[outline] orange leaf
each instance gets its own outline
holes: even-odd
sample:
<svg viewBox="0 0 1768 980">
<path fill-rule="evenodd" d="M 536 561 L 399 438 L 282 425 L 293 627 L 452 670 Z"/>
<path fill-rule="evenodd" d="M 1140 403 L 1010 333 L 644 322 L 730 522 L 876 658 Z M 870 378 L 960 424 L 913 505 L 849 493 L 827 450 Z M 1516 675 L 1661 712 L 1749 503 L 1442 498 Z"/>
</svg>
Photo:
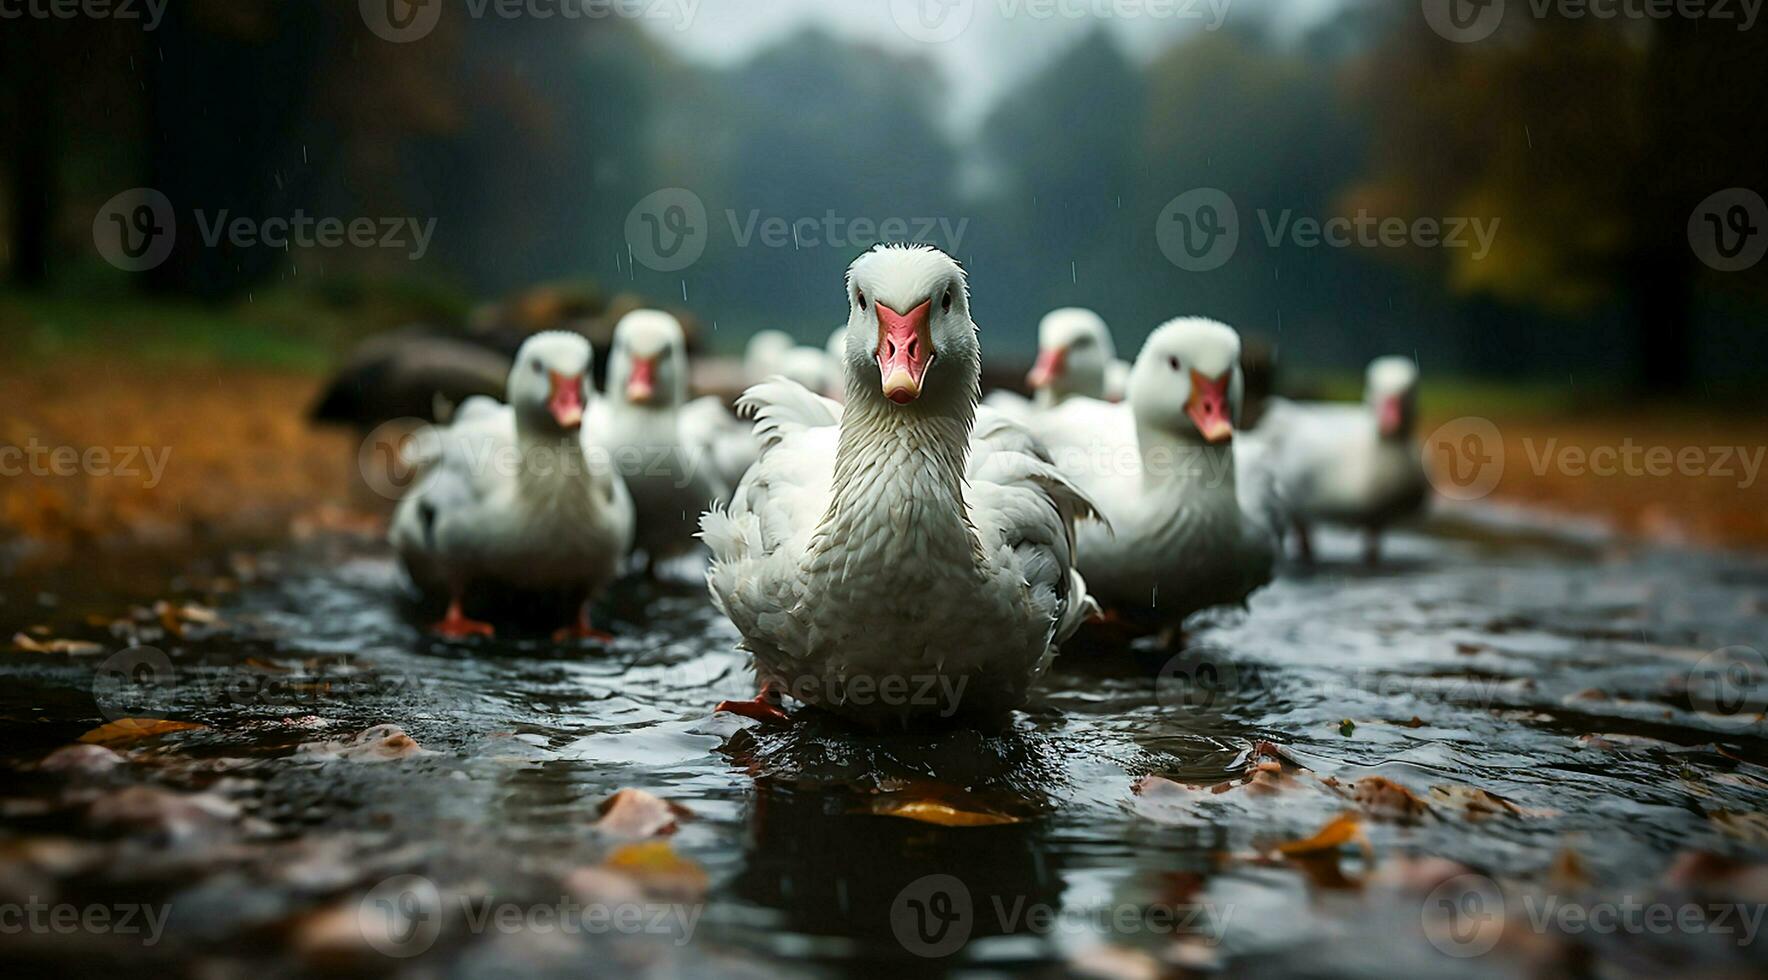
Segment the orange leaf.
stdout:
<svg viewBox="0 0 1768 980">
<path fill-rule="evenodd" d="M 687 808 L 642 790 L 629 788 L 620 790 L 602 804 L 600 809 L 602 816 L 594 825 L 596 830 L 608 836 L 627 838 L 641 838 L 670 834 L 676 831 L 678 818 L 690 816 L 690 812 Z"/>
<path fill-rule="evenodd" d="M 1354 813 L 1347 812 L 1330 821 L 1311 837 L 1301 840 L 1282 843 L 1277 846 L 1278 851 L 1288 857 L 1332 850 L 1354 842 L 1367 846 L 1365 837 L 1361 829 L 1359 817 Z"/>
<path fill-rule="evenodd" d="M 899 801 L 883 800 L 873 805 L 871 812 L 875 814 L 902 818 L 947 827 L 993 826 L 1020 823 L 1020 818 L 998 813 L 962 810 L 942 803 L 921 800 Z"/>
<path fill-rule="evenodd" d="M 108 746 L 124 744 L 177 731 L 204 729 L 206 726 L 194 723 L 162 719 L 142 718 L 123 718 L 88 731 L 80 737 L 81 742 Z"/>
</svg>

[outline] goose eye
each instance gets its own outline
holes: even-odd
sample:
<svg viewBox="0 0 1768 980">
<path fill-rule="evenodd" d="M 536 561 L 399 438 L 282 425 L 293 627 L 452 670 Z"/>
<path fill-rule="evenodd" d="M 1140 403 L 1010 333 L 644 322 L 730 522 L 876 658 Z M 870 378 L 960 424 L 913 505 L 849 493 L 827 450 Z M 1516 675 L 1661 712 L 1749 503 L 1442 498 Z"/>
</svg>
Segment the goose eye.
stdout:
<svg viewBox="0 0 1768 980">
<path fill-rule="evenodd" d="M 542 363 L 537 359 L 530 362 L 532 371 L 537 375 L 544 373 L 544 369 Z"/>
<path fill-rule="evenodd" d="M 1170 369 L 1176 372 L 1181 369 L 1179 359 L 1175 356 L 1169 356 L 1168 361 Z"/>
<path fill-rule="evenodd" d="M 863 310 L 868 309 L 867 301 L 863 291 L 856 291 L 856 296 L 859 307 Z"/>
<path fill-rule="evenodd" d="M 942 300 L 942 312 L 950 312 L 953 301 L 952 291 L 949 288 L 944 294 Z"/>
</svg>

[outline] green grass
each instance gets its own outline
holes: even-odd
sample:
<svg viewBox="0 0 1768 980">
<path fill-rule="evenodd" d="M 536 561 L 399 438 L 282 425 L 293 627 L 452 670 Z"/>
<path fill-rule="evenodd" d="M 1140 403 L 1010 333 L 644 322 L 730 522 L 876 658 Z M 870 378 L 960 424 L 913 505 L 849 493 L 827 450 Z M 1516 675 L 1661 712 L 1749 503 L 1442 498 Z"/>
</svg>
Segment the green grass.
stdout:
<svg viewBox="0 0 1768 980">
<path fill-rule="evenodd" d="M 418 320 L 447 323 L 464 315 L 466 301 L 445 291 L 412 284 L 328 284 L 322 289 L 276 287 L 217 304 L 148 296 L 98 282 L 79 289 L 68 283 L 46 292 L 0 290 L 0 325 L 25 357 L 92 356 L 122 357 L 136 363 L 209 362 L 311 372 L 321 371 L 335 363 L 337 354 L 368 333 Z"/>
</svg>

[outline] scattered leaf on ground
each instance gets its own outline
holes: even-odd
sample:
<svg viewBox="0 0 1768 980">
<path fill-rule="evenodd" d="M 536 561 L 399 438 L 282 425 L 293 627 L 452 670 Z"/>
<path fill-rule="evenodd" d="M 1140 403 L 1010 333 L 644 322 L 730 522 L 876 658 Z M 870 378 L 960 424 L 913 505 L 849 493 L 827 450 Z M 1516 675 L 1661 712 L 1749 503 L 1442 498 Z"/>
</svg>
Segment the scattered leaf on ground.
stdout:
<svg viewBox="0 0 1768 980">
<path fill-rule="evenodd" d="M 55 654 L 64 654 L 74 656 L 89 656 L 104 652 L 103 645 L 94 642 L 64 639 L 37 640 L 26 633 L 21 632 L 14 635 L 12 642 L 14 649 L 23 652 Z"/>
<path fill-rule="evenodd" d="M 1503 797 L 1480 788 L 1457 784 L 1438 784 L 1431 787 L 1429 793 L 1432 802 L 1463 812 L 1469 819 L 1476 820 L 1494 816 L 1513 816 L 1533 818 L 1557 816 L 1557 811 L 1523 807 Z"/>
<path fill-rule="evenodd" d="M 399 725 L 384 724 L 372 727 L 346 740 L 302 743 L 296 749 L 297 757 L 320 760 L 339 759 L 361 762 L 381 762 L 398 760 L 429 753 L 421 748 Z"/>
<path fill-rule="evenodd" d="M 1358 843 L 1367 853 L 1369 846 L 1357 814 L 1346 812 L 1331 820 L 1312 836 L 1304 839 L 1277 844 L 1277 850 L 1285 856 L 1297 856 L 1327 851 L 1334 851 L 1348 843 Z"/>
<path fill-rule="evenodd" d="M 1718 829 L 1729 836 L 1756 845 L 1768 845 L 1768 813 L 1716 810 L 1708 814 L 1709 821 Z"/>
<path fill-rule="evenodd" d="M 884 798 L 873 803 L 870 812 L 879 815 L 898 817 L 941 826 L 954 827 L 992 826 L 1019 823 L 1021 818 L 994 812 L 967 810 L 934 801 L 920 800 L 899 800 Z"/>
<path fill-rule="evenodd" d="M 173 732 L 204 729 L 206 725 L 165 719 L 143 718 L 123 718 L 106 724 L 85 733 L 79 738 L 81 742 L 106 746 L 117 746 Z"/>
<path fill-rule="evenodd" d="M 1368 813 L 1377 817 L 1402 821 L 1416 821 L 1432 813 L 1430 806 L 1406 786 L 1381 776 L 1371 775 L 1356 780 L 1351 789 L 1351 798 Z"/>
<path fill-rule="evenodd" d="M 604 862 L 604 867 L 631 878 L 653 897 L 669 897 L 691 900 L 699 898 L 707 891 L 708 881 L 706 873 L 698 864 L 680 855 L 666 841 L 654 840 L 628 844 L 615 849 Z"/>
<path fill-rule="evenodd" d="M 1356 726 L 1353 720 L 1346 718 L 1340 722 L 1338 730 L 1340 735 L 1344 737 L 1350 737 L 1355 733 Z"/>
<path fill-rule="evenodd" d="M 678 819 L 690 817 L 692 813 L 687 808 L 640 789 L 627 788 L 620 790 L 600 805 L 601 817 L 594 824 L 595 830 L 607 836 L 630 839 L 638 839 L 675 833 Z"/>
</svg>

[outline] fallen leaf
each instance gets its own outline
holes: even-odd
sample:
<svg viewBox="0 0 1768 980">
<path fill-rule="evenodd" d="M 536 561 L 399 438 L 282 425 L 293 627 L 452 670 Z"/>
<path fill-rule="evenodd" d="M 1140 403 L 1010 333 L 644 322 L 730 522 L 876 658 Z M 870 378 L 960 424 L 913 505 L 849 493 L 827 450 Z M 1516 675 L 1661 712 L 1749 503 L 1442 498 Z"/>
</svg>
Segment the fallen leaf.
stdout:
<svg viewBox="0 0 1768 980">
<path fill-rule="evenodd" d="M 1416 821 L 1431 813 L 1430 805 L 1405 786 L 1384 777 L 1372 775 L 1360 778 L 1352 785 L 1351 798 L 1366 811 L 1375 816 L 1402 821 Z"/>
<path fill-rule="evenodd" d="M 593 825 L 598 832 L 611 837 L 637 839 L 669 834 L 676 832 L 678 819 L 692 816 L 686 807 L 663 799 L 643 790 L 629 788 L 620 790 L 600 805 L 601 818 Z"/>
<path fill-rule="evenodd" d="M 81 742 L 106 746 L 116 746 L 177 731 L 198 730 L 207 727 L 201 724 L 164 719 L 142 718 L 123 718 L 106 724 L 87 732 L 80 737 Z"/>
<path fill-rule="evenodd" d="M 309 759 L 323 760 L 338 759 L 361 762 L 382 762 L 429 754 L 396 724 L 385 724 L 372 727 L 346 740 L 302 743 L 295 748 L 297 756 Z"/>
<path fill-rule="evenodd" d="M 63 654 L 74 656 L 88 656 L 101 653 L 105 650 L 102 645 L 95 642 L 64 639 L 52 639 L 45 641 L 40 641 L 25 633 L 21 632 L 14 635 L 12 642 L 15 650 L 34 653 Z"/>
<path fill-rule="evenodd" d="M 656 840 L 628 844 L 615 849 L 604 862 L 604 867 L 629 877 L 639 884 L 647 894 L 693 900 L 703 895 L 708 888 L 708 879 L 704 870 L 696 863 L 679 855 L 666 841 Z"/>
<path fill-rule="evenodd" d="M 1432 801 L 1456 809 L 1462 810 L 1469 819 L 1477 820 L 1492 816 L 1514 816 L 1532 818 L 1558 816 L 1558 811 L 1526 808 L 1484 789 L 1457 784 L 1437 784 L 1430 788 L 1429 794 Z"/>
<path fill-rule="evenodd" d="M 1344 737 L 1351 737 L 1354 733 L 1356 727 L 1355 722 L 1347 718 L 1342 720 L 1339 726 L 1339 734 Z"/>
<path fill-rule="evenodd" d="M 1360 819 L 1355 812 L 1346 812 L 1330 821 L 1310 838 L 1277 844 L 1277 851 L 1286 856 L 1297 856 L 1326 851 L 1334 851 L 1349 843 L 1357 843 L 1368 853 L 1369 845 L 1361 827 Z"/>
<path fill-rule="evenodd" d="M 1716 810 L 1708 814 L 1708 819 L 1717 829 L 1734 838 L 1756 845 L 1768 845 L 1768 813 Z"/>
<path fill-rule="evenodd" d="M 872 814 L 896 817 L 947 827 L 993 826 L 1020 823 L 1020 818 L 1000 813 L 965 810 L 938 802 L 922 800 L 899 801 L 884 799 L 874 803 L 870 810 Z"/>
<path fill-rule="evenodd" d="M 1581 891 L 1589 886 L 1592 880 L 1584 863 L 1577 852 L 1568 847 L 1562 847 L 1555 857 L 1548 871 L 1549 886 L 1554 890 L 1563 893 Z"/>
</svg>

